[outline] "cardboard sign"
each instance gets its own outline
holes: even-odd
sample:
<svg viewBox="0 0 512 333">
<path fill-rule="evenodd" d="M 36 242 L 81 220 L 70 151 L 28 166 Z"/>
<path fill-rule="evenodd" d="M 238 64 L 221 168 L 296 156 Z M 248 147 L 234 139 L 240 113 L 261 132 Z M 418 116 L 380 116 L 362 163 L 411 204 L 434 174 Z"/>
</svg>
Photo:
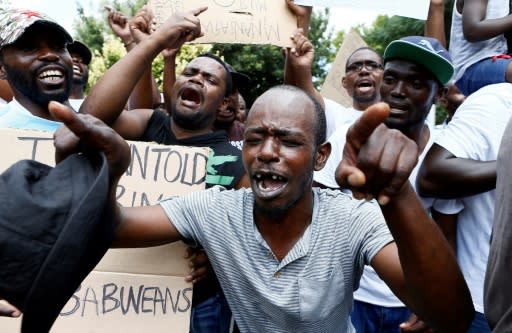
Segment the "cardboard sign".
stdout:
<svg viewBox="0 0 512 333">
<path fill-rule="evenodd" d="M 295 0 L 294 3 L 301 5 L 328 7 L 350 7 L 365 10 L 371 9 L 371 10 L 382 14 L 403 16 L 417 19 L 426 20 L 429 8 L 430 0 L 399 1 L 393 0 Z"/>
<path fill-rule="evenodd" d="M 192 285 L 184 282 L 184 277 L 189 273 L 188 263 L 183 257 L 186 248 L 182 242 L 174 244 L 144 249 L 123 249 L 109 250 L 97 266 L 83 282 L 62 310 L 51 331 L 53 333 L 66 333 L 70 332 L 89 333 L 125 332 L 129 333 L 150 332 L 188 332 L 192 297 Z M 132 161 L 127 171 L 120 181 L 117 190 L 118 201 L 125 206 L 135 206 L 155 204 L 159 199 L 183 194 L 193 191 L 204 189 L 208 148 L 195 148 L 176 146 L 165 146 L 152 143 L 136 142 L 129 142 L 132 155 Z M 3 153 L 0 159 L 0 173 L 20 159 L 34 159 L 49 165 L 54 165 L 54 151 L 52 134 L 43 132 L 6 129 L 1 129 L 0 135 L 3 145 Z M 21 320 L 0 317 L 1 332 L 16 333 L 20 331 Z"/>
<path fill-rule="evenodd" d="M 149 0 L 148 5 L 152 10 L 158 26 L 175 12 L 184 12 L 207 5 L 208 10 L 199 15 L 204 36 L 194 41 L 194 43 L 230 43 L 253 44 L 271 44 L 279 46 L 291 46 L 290 37 L 297 26 L 295 17 L 288 8 L 284 0 L 195 0 Z"/>
<path fill-rule="evenodd" d="M 320 93 L 323 97 L 328 98 L 346 107 L 352 107 L 352 97 L 348 95 L 347 91 L 342 85 L 342 79 L 345 74 L 346 61 L 351 54 L 358 48 L 367 46 L 367 45 L 357 32 L 353 28 L 345 37 L 342 43 L 334 61 L 321 89 Z"/>
</svg>

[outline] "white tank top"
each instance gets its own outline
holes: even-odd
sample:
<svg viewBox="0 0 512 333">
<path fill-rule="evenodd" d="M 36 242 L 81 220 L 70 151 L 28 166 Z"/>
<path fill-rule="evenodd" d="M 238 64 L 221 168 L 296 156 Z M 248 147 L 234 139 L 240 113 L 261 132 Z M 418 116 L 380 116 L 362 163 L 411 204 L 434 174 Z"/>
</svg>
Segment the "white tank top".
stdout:
<svg viewBox="0 0 512 333">
<path fill-rule="evenodd" d="M 462 14 L 457 11 L 456 4 L 455 0 L 452 17 L 451 33 L 449 51 L 451 57 L 455 68 L 455 73 L 453 79 L 456 81 L 460 79 L 468 67 L 481 60 L 497 55 L 507 53 L 507 42 L 503 34 L 497 36 L 487 40 L 476 42 L 469 42 L 464 37 L 462 23 Z M 509 11 L 509 0 L 489 0 L 487 6 L 486 15 L 485 19 L 491 19 L 500 18 L 508 15 Z"/>
</svg>

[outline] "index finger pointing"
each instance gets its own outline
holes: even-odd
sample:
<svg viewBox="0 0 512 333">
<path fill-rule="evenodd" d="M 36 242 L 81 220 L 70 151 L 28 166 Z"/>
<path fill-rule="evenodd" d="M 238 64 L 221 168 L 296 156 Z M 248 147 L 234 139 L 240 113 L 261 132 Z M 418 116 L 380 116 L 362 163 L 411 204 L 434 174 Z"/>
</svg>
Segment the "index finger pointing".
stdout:
<svg viewBox="0 0 512 333">
<path fill-rule="evenodd" d="M 193 10 L 192 9 L 192 13 L 196 16 L 197 16 L 204 12 L 208 9 L 208 6 L 202 6 L 197 8 Z"/>
<path fill-rule="evenodd" d="M 63 123 L 72 131 L 78 135 L 85 130 L 85 125 L 78 115 L 74 110 L 67 106 L 57 102 L 51 101 L 48 107 L 50 112 L 55 118 Z"/>
<path fill-rule="evenodd" d="M 347 133 L 347 141 L 355 145 L 359 149 L 367 140 L 376 128 L 388 117 L 389 113 L 389 106 L 385 103 L 376 103 L 368 108 L 361 116 L 349 129 Z"/>
</svg>

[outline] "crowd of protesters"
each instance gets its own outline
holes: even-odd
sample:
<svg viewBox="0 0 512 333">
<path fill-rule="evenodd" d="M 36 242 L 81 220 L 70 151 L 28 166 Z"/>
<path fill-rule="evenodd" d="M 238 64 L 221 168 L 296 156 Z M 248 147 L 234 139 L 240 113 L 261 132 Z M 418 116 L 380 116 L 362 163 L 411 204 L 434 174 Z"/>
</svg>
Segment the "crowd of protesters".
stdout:
<svg viewBox="0 0 512 333">
<path fill-rule="evenodd" d="M 312 81 L 315 50 L 308 36 L 312 8 L 284 0 L 297 19 L 297 29 L 291 37 L 292 47 L 283 50 L 285 69 L 283 84 L 267 90 L 247 109 L 241 91 L 251 84 L 251 73 L 242 73 L 223 60 L 221 55 L 203 54 L 190 61 L 180 74 L 175 72 L 176 56 L 183 44 L 202 36 L 201 17 L 207 6 L 171 16 L 155 31 L 152 12 L 145 5 L 131 18 L 108 7 L 108 25 L 129 51 L 107 71 L 85 96 L 92 51 L 44 13 L 18 8 L 0 9 L 0 127 L 53 132 L 58 162 L 55 169 L 28 162 L 17 163 L 0 175 L 0 300 L 0 316 L 23 317 L 22 332 L 48 332 L 68 298 L 109 247 L 149 247 L 182 240 L 189 246 L 187 252 L 192 270 L 185 280 L 194 284 L 190 329 L 192 333 L 271 332 L 512 332 L 512 297 L 507 278 L 512 266 L 509 251 L 512 245 L 509 177 L 512 103 L 512 86 L 506 33 L 512 29 L 508 0 L 455 0 L 448 50 L 444 24 L 444 0 L 431 0 L 424 36 L 405 36 L 390 43 L 381 55 L 368 46 L 354 50 L 346 60 L 342 83 L 353 103 L 346 107 L 320 95 Z M 125 208 L 116 203 L 115 186 L 129 165 L 130 153 L 125 140 L 210 148 L 204 191 L 164 200 L 153 206 Z M 159 53 L 164 57 L 163 91 L 159 93 L 150 65 Z M 427 116 L 438 105 L 447 110 L 447 119 L 436 127 L 428 123 Z M 47 281 L 61 278 L 59 297 L 47 298 L 52 291 Z"/>
</svg>

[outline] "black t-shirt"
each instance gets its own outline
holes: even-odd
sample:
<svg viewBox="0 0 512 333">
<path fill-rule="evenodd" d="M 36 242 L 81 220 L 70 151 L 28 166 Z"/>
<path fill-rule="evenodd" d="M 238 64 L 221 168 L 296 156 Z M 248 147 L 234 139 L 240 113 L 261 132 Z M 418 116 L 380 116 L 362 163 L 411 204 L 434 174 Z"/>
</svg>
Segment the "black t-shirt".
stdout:
<svg viewBox="0 0 512 333">
<path fill-rule="evenodd" d="M 206 185 L 207 188 L 216 185 L 221 185 L 228 189 L 233 189 L 245 172 L 242 161 L 241 155 L 241 151 L 229 143 L 226 131 L 217 131 L 184 139 L 178 140 L 171 129 L 171 116 L 162 112 L 154 111 L 149 121 L 145 131 L 140 141 L 155 142 L 160 144 L 199 147 L 209 147 L 212 151 L 208 158 L 207 164 Z M 193 306 L 201 303 L 216 294 L 216 292 L 221 290 L 219 282 L 215 276 L 210 276 L 210 278 L 194 284 L 193 302 Z"/>
<path fill-rule="evenodd" d="M 241 151 L 229 143 L 226 131 L 216 131 L 206 134 L 178 140 L 175 136 L 171 129 L 171 116 L 162 112 L 154 111 L 150 119 L 143 135 L 140 141 L 155 142 L 160 144 L 171 145 L 202 147 L 209 147 L 212 151 L 208 159 L 207 165 L 206 184 L 207 188 L 217 185 L 221 185 L 228 189 L 232 189 L 239 181 L 245 172 L 242 162 Z"/>
</svg>

